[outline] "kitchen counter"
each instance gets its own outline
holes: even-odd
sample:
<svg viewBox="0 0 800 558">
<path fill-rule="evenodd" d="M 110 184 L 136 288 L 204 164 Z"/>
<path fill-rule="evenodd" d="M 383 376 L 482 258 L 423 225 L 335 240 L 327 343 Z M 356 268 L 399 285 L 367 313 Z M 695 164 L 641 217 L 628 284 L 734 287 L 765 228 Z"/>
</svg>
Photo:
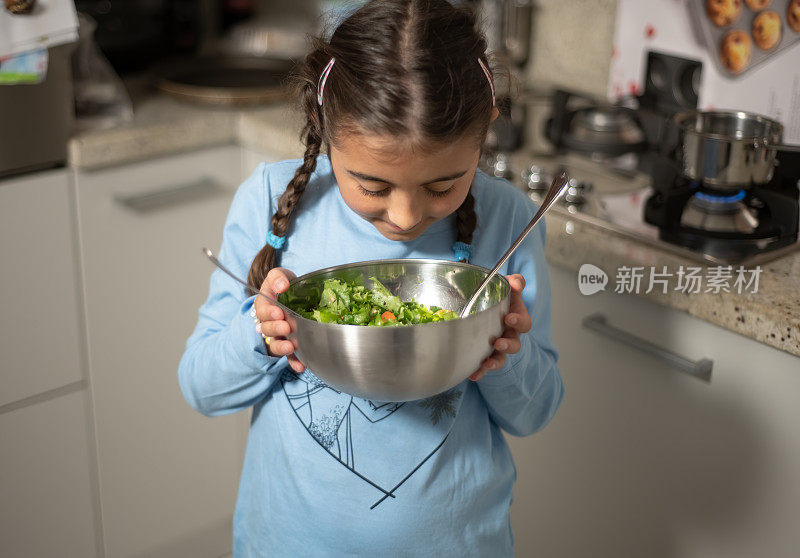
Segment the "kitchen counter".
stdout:
<svg viewBox="0 0 800 558">
<path fill-rule="evenodd" d="M 68 146 L 68 163 L 70 167 L 82 170 L 91 170 L 218 145 L 234 143 L 259 151 L 268 151 L 290 158 L 302 156 L 298 122 L 284 104 L 253 108 L 221 108 L 187 104 L 163 95 L 151 95 L 134 102 L 134 121 L 111 129 L 81 132 L 70 139 Z"/>
<path fill-rule="evenodd" d="M 800 251 L 763 264 L 757 291 L 738 293 L 732 287 L 731 292 L 688 293 L 673 290 L 675 278 L 671 279 L 666 294 L 657 288 L 645 295 L 646 280 L 642 280 L 642 288 L 639 294 L 660 304 L 680 310 L 704 320 L 800 357 L 800 290 L 797 286 L 797 279 L 800 275 Z M 606 288 L 612 289 L 617 270 L 623 266 L 661 269 L 666 266 L 668 272 L 675 273 L 680 267 L 703 266 L 696 262 L 582 221 L 578 213 L 573 219 L 552 211 L 547 214 L 547 242 L 546 251 L 549 262 L 577 271 L 583 263 L 591 263 L 603 269 L 609 276 L 609 284 Z"/>
<path fill-rule="evenodd" d="M 68 148 L 69 166 L 79 170 L 90 170 L 222 144 L 235 143 L 257 152 L 271 152 L 285 159 L 302 157 L 298 120 L 283 104 L 260 108 L 213 108 L 190 105 L 164 96 L 144 94 L 134 98 L 134 121 L 114 129 L 83 132 L 72 138 Z M 800 252 L 795 252 L 763 265 L 757 292 L 686 293 L 673 290 L 662 293 L 656 289 L 646 295 L 642 287 L 639 295 L 793 354 L 800 357 L 800 290 L 796 285 L 796 278 L 800 276 Z M 592 263 L 609 274 L 609 288 L 613 288 L 613 277 L 621 266 L 666 267 L 672 274 L 681 267 L 698 266 L 695 262 L 581 220 L 580 212 L 570 217 L 550 211 L 547 216 L 547 253 L 549 262 L 577 271 L 583 263 Z"/>
</svg>

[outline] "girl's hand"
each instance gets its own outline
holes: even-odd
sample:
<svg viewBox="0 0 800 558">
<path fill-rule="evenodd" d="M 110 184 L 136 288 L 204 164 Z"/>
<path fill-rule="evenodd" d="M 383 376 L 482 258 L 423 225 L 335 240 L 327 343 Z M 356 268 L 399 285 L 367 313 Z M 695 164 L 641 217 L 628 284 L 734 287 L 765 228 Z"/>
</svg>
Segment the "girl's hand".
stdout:
<svg viewBox="0 0 800 558">
<path fill-rule="evenodd" d="M 268 353 L 273 356 L 287 356 L 290 367 L 299 374 L 305 370 L 305 366 L 294 354 L 295 347 L 292 342 L 286 339 L 291 331 L 290 324 L 286 321 L 283 310 L 265 298 L 257 295 L 253 303 L 259 322 L 256 326 L 256 331 L 266 336 Z M 277 298 L 277 294 L 284 292 L 289 288 L 289 282 L 297 276 L 287 269 L 279 268 L 272 268 L 259 288 L 267 295 Z"/>
<path fill-rule="evenodd" d="M 506 327 L 501 337 L 493 341 L 494 352 L 481 363 L 481 367 L 469 377 L 472 381 L 476 381 L 483 377 L 487 370 L 498 369 L 505 363 L 506 355 L 516 353 L 520 350 L 521 344 L 518 334 L 528 332 L 532 325 L 530 317 L 522 299 L 521 293 L 525 286 L 525 281 L 522 275 L 516 274 L 506 276 L 511 287 L 510 304 L 509 313 L 505 315 L 504 320 Z"/>
</svg>

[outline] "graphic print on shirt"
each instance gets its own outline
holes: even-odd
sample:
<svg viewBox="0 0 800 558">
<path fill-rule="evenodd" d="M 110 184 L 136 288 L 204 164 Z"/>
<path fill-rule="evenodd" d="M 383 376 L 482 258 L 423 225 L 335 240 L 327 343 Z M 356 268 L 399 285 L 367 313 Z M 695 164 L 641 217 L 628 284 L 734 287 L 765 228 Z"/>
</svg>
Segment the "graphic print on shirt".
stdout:
<svg viewBox="0 0 800 558">
<path fill-rule="evenodd" d="M 280 380 L 285 395 L 297 417 L 314 440 L 345 468 L 377 490 L 379 499 L 371 505 L 371 510 L 388 498 L 397 498 L 395 492 L 442 446 L 449 433 L 462 400 L 463 389 L 455 388 L 424 400 L 407 402 L 376 402 L 351 396 L 329 386 L 307 370 L 299 375 L 286 370 Z M 398 439 L 403 436 L 409 439 Z"/>
</svg>

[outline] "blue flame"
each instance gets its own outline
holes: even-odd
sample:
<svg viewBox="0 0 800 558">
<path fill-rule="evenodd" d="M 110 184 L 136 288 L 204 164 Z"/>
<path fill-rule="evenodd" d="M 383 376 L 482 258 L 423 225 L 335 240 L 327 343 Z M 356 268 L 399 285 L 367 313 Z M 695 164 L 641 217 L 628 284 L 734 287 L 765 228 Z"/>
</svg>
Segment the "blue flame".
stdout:
<svg viewBox="0 0 800 558">
<path fill-rule="evenodd" d="M 698 199 L 709 202 L 718 203 L 732 203 L 740 201 L 745 198 L 745 190 L 741 189 L 737 193 L 730 195 L 713 195 L 701 192 L 695 194 Z"/>
</svg>

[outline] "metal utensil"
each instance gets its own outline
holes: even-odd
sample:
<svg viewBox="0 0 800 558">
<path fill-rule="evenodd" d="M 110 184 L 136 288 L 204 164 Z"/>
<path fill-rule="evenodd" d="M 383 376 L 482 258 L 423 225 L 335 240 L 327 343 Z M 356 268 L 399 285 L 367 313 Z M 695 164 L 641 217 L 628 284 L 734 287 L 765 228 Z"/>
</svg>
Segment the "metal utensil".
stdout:
<svg viewBox="0 0 800 558">
<path fill-rule="evenodd" d="M 509 310 L 511 288 L 505 277 L 497 275 L 479 299 L 475 312 L 466 318 L 430 323 L 389 327 L 374 327 L 325 323 L 299 317 L 287 316 L 291 331 L 287 338 L 295 344 L 295 354 L 313 373 L 328 385 L 349 394 L 375 401 L 405 401 L 425 398 L 447 390 L 466 379 L 494 349 L 489 341 L 502 335 L 503 317 Z M 486 268 L 461 262 L 419 259 L 396 259 L 352 263 L 315 271 L 292 280 L 288 291 L 280 295 L 280 299 L 292 305 L 315 306 L 318 302 L 326 279 L 332 278 L 373 287 L 373 277 L 400 299 L 457 311 L 490 271 Z"/>
<path fill-rule="evenodd" d="M 536 224 L 554 203 L 568 188 L 569 178 L 566 172 L 564 170 L 554 178 L 549 190 L 539 209 L 526 227 L 479 286 L 475 292 L 470 298 L 460 312 L 460 317 L 463 318 L 470 314 L 476 301 L 480 296 L 482 291 L 489 283 L 496 274 L 499 269 L 513 253 L 526 237 Z"/>
<path fill-rule="evenodd" d="M 214 265 L 233 279 L 242 285 L 254 294 L 260 295 L 279 307 L 286 312 L 297 315 L 294 311 L 280 302 L 276 299 L 266 294 L 262 291 L 239 278 L 221 263 L 209 248 L 203 248 L 202 251 Z"/>
<path fill-rule="evenodd" d="M 203 253 L 220 269 L 251 291 L 264 297 L 284 309 L 291 332 L 286 338 L 295 345 L 295 354 L 314 374 L 328 385 L 346 393 L 374 401 L 406 401 L 425 398 L 450 389 L 468 377 L 493 350 L 489 340 L 502 334 L 502 318 L 509 310 L 511 288 L 504 276 L 496 276 L 477 304 L 478 311 L 464 319 L 395 327 L 371 327 L 325 323 L 304 318 L 271 297 L 233 275 L 207 248 Z M 279 296 L 284 300 L 312 306 L 318 302 L 325 280 L 331 278 L 371 285 L 373 276 L 402 300 L 410 300 L 454 310 L 458 308 L 490 270 L 463 262 L 421 260 L 384 260 L 352 263 L 315 271 L 292 280 L 289 289 Z"/>
</svg>

